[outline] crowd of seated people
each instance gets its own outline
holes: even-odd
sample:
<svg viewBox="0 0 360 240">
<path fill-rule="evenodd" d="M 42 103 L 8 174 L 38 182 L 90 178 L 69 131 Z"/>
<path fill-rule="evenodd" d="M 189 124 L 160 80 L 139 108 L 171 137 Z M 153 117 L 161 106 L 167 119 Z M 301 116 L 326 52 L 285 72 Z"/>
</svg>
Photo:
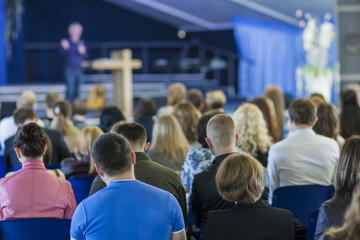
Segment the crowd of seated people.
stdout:
<svg viewBox="0 0 360 240">
<path fill-rule="evenodd" d="M 223 91 L 217 90 L 204 93 L 196 89 L 187 90 L 182 83 L 174 83 L 169 86 L 166 106 L 157 108 L 155 101 L 149 98 L 140 99 L 132 116 L 125 116 L 117 106 L 106 106 L 100 111 L 97 126 L 88 124 L 86 101 L 78 99 L 71 103 L 61 99 L 57 93 L 49 93 L 46 99 L 46 116 L 39 118 L 36 114 L 36 94 L 27 90 L 18 98 L 17 107 L 12 116 L 0 121 L 0 140 L 4 153 L 7 176 L 0 180 L 0 219 L 44 217 L 72 219 L 70 235 L 74 239 L 201 239 L 295 239 L 297 222 L 290 211 L 271 207 L 273 195 L 276 189 L 288 186 L 310 185 L 335 186 L 335 196 L 321 204 L 314 239 L 357 239 L 356 224 L 359 206 L 358 184 L 360 131 L 358 125 L 360 111 L 356 92 L 350 88 L 341 93 L 340 111 L 319 94 L 293 100 L 286 113 L 284 95 L 280 86 L 268 85 L 262 95 L 240 104 L 232 114 L 225 114 L 226 97 Z M 65 180 L 70 178 L 93 178 L 89 196 L 77 206 L 71 184 Z M 288 134 L 285 125 L 291 130 Z"/>
</svg>

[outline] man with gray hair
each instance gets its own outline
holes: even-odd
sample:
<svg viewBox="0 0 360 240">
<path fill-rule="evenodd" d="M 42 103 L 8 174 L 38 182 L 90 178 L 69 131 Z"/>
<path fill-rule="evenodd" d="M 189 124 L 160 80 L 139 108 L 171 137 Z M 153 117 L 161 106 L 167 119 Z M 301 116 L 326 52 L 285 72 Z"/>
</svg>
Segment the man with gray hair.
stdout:
<svg viewBox="0 0 360 240">
<path fill-rule="evenodd" d="M 16 134 L 17 128 L 16 124 L 15 124 L 13 116 L 12 116 L 5 118 L 0 121 L 0 135 L 1 153 L 3 152 L 4 148 L 4 144 L 5 140 Z M 21 96 L 17 99 L 16 104 L 17 109 L 21 108 L 36 110 L 37 107 L 36 96 L 34 92 L 30 90 L 25 90 L 27 91 L 22 92 Z"/>
<path fill-rule="evenodd" d="M 212 210 L 224 209 L 233 207 L 234 203 L 222 199 L 217 190 L 215 180 L 215 176 L 218 168 L 224 159 L 236 151 L 236 143 L 239 137 L 235 129 L 235 124 L 232 118 L 225 114 L 219 114 L 212 117 L 208 122 L 206 131 L 207 135 L 206 141 L 211 151 L 215 156 L 212 165 L 205 171 L 196 175 L 193 182 L 192 193 L 190 199 L 190 208 L 196 221 L 196 225 L 198 226 L 206 221 L 207 213 Z"/>
</svg>

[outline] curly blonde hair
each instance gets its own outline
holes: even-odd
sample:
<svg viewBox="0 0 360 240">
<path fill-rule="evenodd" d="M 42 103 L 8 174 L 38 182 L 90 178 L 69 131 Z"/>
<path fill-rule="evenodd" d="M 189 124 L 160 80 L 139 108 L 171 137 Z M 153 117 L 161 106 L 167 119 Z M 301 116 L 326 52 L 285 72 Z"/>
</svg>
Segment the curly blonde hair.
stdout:
<svg viewBox="0 0 360 240">
<path fill-rule="evenodd" d="M 233 116 L 235 123 L 236 131 L 239 135 L 239 139 L 237 145 L 240 148 L 244 151 L 249 153 L 255 157 L 258 150 L 263 153 L 267 152 L 273 142 L 273 140 L 268 131 L 267 126 L 262 113 L 256 105 L 249 103 L 244 103 L 236 110 Z"/>
</svg>

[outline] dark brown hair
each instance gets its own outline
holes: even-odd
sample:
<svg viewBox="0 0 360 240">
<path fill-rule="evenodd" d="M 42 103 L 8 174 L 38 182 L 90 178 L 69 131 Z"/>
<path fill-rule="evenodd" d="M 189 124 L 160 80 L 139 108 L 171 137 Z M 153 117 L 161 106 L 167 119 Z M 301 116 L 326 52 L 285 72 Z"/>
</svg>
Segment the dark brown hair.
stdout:
<svg viewBox="0 0 360 240">
<path fill-rule="evenodd" d="M 187 98 L 186 96 L 187 101 L 191 102 L 197 109 L 200 107 L 203 102 L 203 96 L 200 90 L 196 89 L 190 89 L 187 93 Z"/>
<path fill-rule="evenodd" d="M 19 108 L 15 110 L 13 114 L 15 124 L 17 125 L 21 125 L 24 124 L 25 121 L 31 119 L 36 119 L 37 117 L 35 113 L 32 109 L 24 108 Z"/>
<path fill-rule="evenodd" d="M 318 120 L 313 129 L 316 133 L 325 136 L 332 138 L 336 140 L 337 137 L 339 133 L 339 122 L 340 122 L 338 114 L 336 109 L 335 106 L 330 103 L 321 103 L 318 108 L 317 113 Z"/>
<path fill-rule="evenodd" d="M 44 148 L 47 143 L 48 138 L 44 130 L 35 123 L 29 123 L 19 127 L 16 133 L 14 140 L 14 146 L 15 148 L 19 148 L 21 152 L 25 157 L 32 158 L 43 156 L 44 152 Z"/>
<path fill-rule="evenodd" d="M 276 113 L 278 124 L 279 127 L 281 132 L 283 131 L 285 119 L 284 115 L 285 113 L 285 100 L 284 95 L 281 88 L 279 86 L 275 85 L 268 85 L 265 90 L 263 96 L 263 97 L 267 97 L 271 99 L 273 101 Z"/>
<path fill-rule="evenodd" d="M 59 101 L 60 99 L 60 97 L 58 93 L 56 92 L 49 92 L 46 96 L 45 102 L 48 108 L 53 109 L 55 105 L 55 103 Z"/>
<path fill-rule="evenodd" d="M 304 98 L 300 98 L 295 100 L 290 104 L 289 109 L 289 115 L 296 125 L 306 124 L 307 125 L 312 125 L 314 120 L 316 117 L 316 108 L 314 104 L 308 99 Z"/>
<path fill-rule="evenodd" d="M 75 114 L 82 115 L 86 115 L 88 111 L 87 105 L 85 100 L 81 99 L 75 99 L 73 103 L 72 104 L 72 115 L 77 115 Z"/>
<path fill-rule="evenodd" d="M 157 108 L 156 104 L 154 100 L 150 98 L 142 98 L 144 99 L 140 99 L 135 108 L 133 116 L 135 121 L 141 117 L 144 116 L 152 116 L 156 115 Z"/>
<path fill-rule="evenodd" d="M 214 110 L 206 113 L 201 116 L 198 122 L 197 129 L 198 142 L 202 145 L 203 148 L 210 148 L 205 140 L 206 136 L 207 137 L 206 133 L 206 129 L 208 121 L 214 116 L 218 114 L 222 114 L 222 112 L 220 111 Z"/>
</svg>

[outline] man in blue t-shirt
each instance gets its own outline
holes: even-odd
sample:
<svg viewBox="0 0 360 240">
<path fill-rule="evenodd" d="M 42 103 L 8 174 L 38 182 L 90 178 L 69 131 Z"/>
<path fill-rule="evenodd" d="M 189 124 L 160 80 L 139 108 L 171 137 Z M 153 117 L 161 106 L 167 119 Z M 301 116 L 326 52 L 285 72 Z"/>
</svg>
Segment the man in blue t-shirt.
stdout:
<svg viewBox="0 0 360 240">
<path fill-rule="evenodd" d="M 135 240 L 139 239 L 176 240 L 182 240 L 186 239 L 185 228 L 181 209 L 175 197 L 170 193 L 135 180 L 134 167 L 136 160 L 136 156 L 127 140 L 123 136 L 113 133 L 107 133 L 99 137 L 92 146 L 93 157 L 95 162 L 95 167 L 100 177 L 107 185 L 107 187 L 97 192 L 80 203 L 73 216 L 70 233 L 72 239 L 80 240 L 87 239 L 124 239 Z"/>
</svg>

